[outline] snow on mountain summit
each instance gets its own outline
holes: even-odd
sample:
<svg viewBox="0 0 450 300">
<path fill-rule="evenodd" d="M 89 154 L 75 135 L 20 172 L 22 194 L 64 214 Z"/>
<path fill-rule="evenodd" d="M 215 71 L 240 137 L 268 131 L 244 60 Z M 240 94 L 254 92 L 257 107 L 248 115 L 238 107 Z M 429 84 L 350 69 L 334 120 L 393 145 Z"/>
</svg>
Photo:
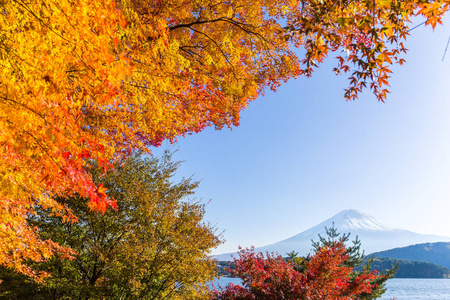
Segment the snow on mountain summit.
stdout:
<svg viewBox="0 0 450 300">
<path fill-rule="evenodd" d="M 374 218 L 357 210 L 351 209 L 343 211 L 315 226 L 299 234 L 280 242 L 289 241 L 290 244 L 294 241 L 308 239 L 318 240 L 318 235 L 325 236 L 326 234 L 326 228 L 330 228 L 334 226 L 340 233 L 350 233 L 353 240 L 358 235 L 360 239 L 362 235 L 366 235 L 370 233 L 397 232 L 409 232 L 404 230 L 398 229 L 381 223 Z"/>
<path fill-rule="evenodd" d="M 301 255 L 306 255 L 311 252 L 312 245 L 310 240 L 319 241 L 319 236 L 326 237 L 326 228 L 335 227 L 339 233 L 344 234 L 350 233 L 350 240 L 354 240 L 357 236 L 361 243 L 361 250 L 368 254 L 394 248 L 429 242 L 450 241 L 450 237 L 420 234 L 405 230 L 396 228 L 383 224 L 372 217 L 368 215 L 353 209 L 349 209 L 340 212 L 334 216 L 319 224 L 309 229 L 282 241 L 254 249 L 258 252 L 276 252 L 283 255 L 292 251 L 298 252 Z M 232 252 L 215 256 L 219 260 L 231 260 Z"/>
<path fill-rule="evenodd" d="M 355 230 L 380 231 L 385 231 L 400 230 L 395 228 L 382 224 L 372 217 L 356 210 L 351 209 L 349 210 L 345 210 L 339 213 L 333 217 L 318 225 L 319 226 L 334 223 L 334 226 L 343 232 Z"/>
</svg>

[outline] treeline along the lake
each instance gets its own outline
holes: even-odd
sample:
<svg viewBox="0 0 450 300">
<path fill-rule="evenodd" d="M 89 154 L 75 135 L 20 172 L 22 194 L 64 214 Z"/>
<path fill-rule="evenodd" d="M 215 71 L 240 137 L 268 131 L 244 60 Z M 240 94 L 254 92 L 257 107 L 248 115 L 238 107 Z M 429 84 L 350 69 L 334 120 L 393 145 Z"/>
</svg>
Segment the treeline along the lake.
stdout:
<svg viewBox="0 0 450 300">
<path fill-rule="evenodd" d="M 394 278 L 446 278 L 450 277 L 450 270 L 442 266 L 432 263 L 420 261 L 409 261 L 407 260 L 381 257 L 379 258 L 374 258 L 372 265 L 372 269 L 380 272 L 389 269 L 398 264 L 398 268 Z"/>
<path fill-rule="evenodd" d="M 411 261 L 399 259 L 386 258 L 382 257 L 380 258 L 374 258 L 372 265 L 372 270 L 376 270 L 380 272 L 390 269 L 398 264 L 398 268 L 394 278 L 450 278 L 450 270 L 442 266 L 432 263 L 420 261 Z M 219 261 L 217 264 L 217 269 L 220 276 L 225 276 L 229 277 L 232 276 L 231 270 L 236 269 L 233 261 Z"/>
</svg>

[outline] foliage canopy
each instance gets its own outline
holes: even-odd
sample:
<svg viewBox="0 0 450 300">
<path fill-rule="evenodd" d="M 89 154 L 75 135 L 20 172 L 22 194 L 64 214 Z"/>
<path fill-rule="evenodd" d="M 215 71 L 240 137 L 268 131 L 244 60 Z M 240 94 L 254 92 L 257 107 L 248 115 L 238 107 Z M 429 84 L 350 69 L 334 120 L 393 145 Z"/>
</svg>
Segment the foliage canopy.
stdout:
<svg viewBox="0 0 450 300">
<path fill-rule="evenodd" d="M 63 217 L 63 222 L 77 222 L 77 216 L 58 198 L 78 196 L 89 199 L 90 208 L 104 212 L 110 207 L 117 207 L 114 198 L 100 185 L 96 185 L 88 170 L 94 161 L 106 170 L 115 161 L 135 150 L 149 151 L 149 146 L 159 146 L 163 140 L 174 140 L 178 136 L 200 131 L 209 126 L 220 128 L 239 124 L 239 112 L 267 88 L 275 89 L 284 81 L 303 74 L 310 76 L 314 68 L 334 51 L 338 60 L 336 72 L 350 73 L 349 86 L 344 97 L 354 100 L 364 87 L 370 88 L 381 102 L 386 98 L 390 67 L 395 63 L 403 63 L 402 53 L 406 51 L 402 42 L 407 36 L 412 16 L 421 15 L 434 27 L 450 7 L 449 0 L 313 0 L 309 1 L 291 0 L 236 0 L 224 1 L 202 0 L 107 0 L 103 1 L 83 0 L 7 0 L 0 2 L 0 212 L 0 264 L 14 268 L 31 276 L 36 275 L 22 263 L 29 259 L 36 261 L 48 259 L 55 251 L 70 254 L 70 250 L 50 240 L 42 240 L 26 218 L 37 215 L 36 207 L 48 209 Z M 304 56 L 298 57 L 292 47 L 304 48 Z"/>
</svg>

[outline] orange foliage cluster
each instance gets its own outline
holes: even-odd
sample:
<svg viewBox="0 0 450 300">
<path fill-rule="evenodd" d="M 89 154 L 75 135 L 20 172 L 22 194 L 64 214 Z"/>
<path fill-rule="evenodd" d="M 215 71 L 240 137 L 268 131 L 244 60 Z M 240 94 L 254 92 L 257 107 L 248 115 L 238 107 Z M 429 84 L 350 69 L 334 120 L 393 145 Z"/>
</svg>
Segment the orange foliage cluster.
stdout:
<svg viewBox="0 0 450 300">
<path fill-rule="evenodd" d="M 28 225 L 27 216 L 36 214 L 35 206 L 53 210 L 54 215 L 62 215 L 68 223 L 77 220 L 68 208 L 54 200 L 58 196 L 79 195 L 90 199 L 90 208 L 102 211 L 115 206 L 114 199 L 108 198 L 105 189 L 94 184 L 88 170 L 92 161 L 96 161 L 106 169 L 116 160 L 138 149 L 148 151 L 149 146 L 159 146 L 163 140 L 174 140 L 177 136 L 200 131 L 209 126 L 220 128 L 239 124 L 239 112 L 267 88 L 276 89 L 282 82 L 301 74 L 310 75 L 314 66 L 323 61 L 330 51 L 347 51 L 347 57 L 339 56 L 337 71 L 352 72 L 346 97 L 353 100 L 367 84 L 382 101 L 386 96 L 390 64 L 404 61 L 399 55 L 406 50 L 401 42 L 408 33 L 409 18 L 417 14 L 423 14 L 434 28 L 449 7 L 449 1 L 398 0 L 316 0 L 310 1 L 288 0 L 235 0 L 227 1 L 197 0 L 107 0 L 103 1 L 81 0 L 0 1 L 0 233 L 0 264 L 33 276 L 38 276 L 22 264 L 27 259 L 38 261 L 48 258 L 56 250 L 64 256 L 70 256 L 72 252 L 50 241 L 39 240 L 37 229 Z M 290 47 L 294 45 L 306 48 L 306 57 L 298 58 Z"/>
<path fill-rule="evenodd" d="M 320 63 L 328 56 L 330 51 L 343 51 L 345 55 L 337 54 L 338 64 L 334 71 L 338 74 L 342 72 L 350 74 L 349 80 L 350 84 L 345 93 L 345 98 L 349 100 L 355 100 L 364 88 L 370 88 L 379 101 L 384 101 L 389 92 L 387 88 L 389 79 L 390 69 L 393 63 L 403 64 L 405 60 L 401 56 L 407 51 L 403 42 L 409 34 L 409 26 L 413 16 L 420 15 L 426 17 L 426 24 L 435 28 L 436 24 L 440 23 L 444 14 L 450 8 L 450 1 L 446 0 L 429 1 L 425 0 L 361 0 L 357 1 L 337 0 L 321 0 L 317 1 L 300 1 L 288 18 L 288 33 L 297 46 L 302 46 L 307 50 L 305 58 L 301 60 L 303 66 L 302 73 L 309 77 L 315 66 Z"/>
</svg>

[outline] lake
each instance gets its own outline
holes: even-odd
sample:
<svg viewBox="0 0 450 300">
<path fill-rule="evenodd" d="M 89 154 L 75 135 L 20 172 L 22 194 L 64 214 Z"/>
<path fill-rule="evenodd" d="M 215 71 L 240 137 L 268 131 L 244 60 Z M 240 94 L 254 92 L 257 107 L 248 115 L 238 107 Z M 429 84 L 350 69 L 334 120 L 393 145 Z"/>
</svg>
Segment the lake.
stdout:
<svg viewBox="0 0 450 300">
<path fill-rule="evenodd" d="M 450 279 L 389 279 L 386 284 L 387 291 L 378 299 L 385 300 L 389 300 L 395 298 L 397 300 L 450 300 Z M 229 283 L 240 284 L 241 280 L 238 278 L 233 278 L 223 277 L 213 282 L 223 287 L 224 287 Z"/>
</svg>

